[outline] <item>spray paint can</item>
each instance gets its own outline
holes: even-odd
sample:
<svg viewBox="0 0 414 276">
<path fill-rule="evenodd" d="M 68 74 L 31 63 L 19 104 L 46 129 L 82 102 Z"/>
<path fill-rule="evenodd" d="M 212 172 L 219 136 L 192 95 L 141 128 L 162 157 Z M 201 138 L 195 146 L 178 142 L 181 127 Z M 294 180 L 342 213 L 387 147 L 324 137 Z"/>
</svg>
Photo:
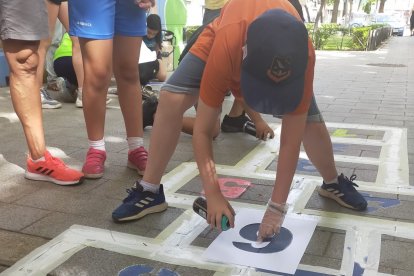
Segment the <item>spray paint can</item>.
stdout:
<svg viewBox="0 0 414 276">
<path fill-rule="evenodd" d="M 254 123 L 250 121 L 248 121 L 244 124 L 243 128 L 243 132 L 247 133 L 255 137 L 256 137 L 256 129 Z"/>
<path fill-rule="evenodd" d="M 207 219 L 207 203 L 206 199 L 202 197 L 199 197 L 194 201 L 193 206 L 193 210 L 199 215 L 205 219 Z M 221 229 L 224 231 L 228 230 L 230 228 L 230 224 L 228 219 L 227 217 L 223 215 L 221 221 Z"/>
</svg>

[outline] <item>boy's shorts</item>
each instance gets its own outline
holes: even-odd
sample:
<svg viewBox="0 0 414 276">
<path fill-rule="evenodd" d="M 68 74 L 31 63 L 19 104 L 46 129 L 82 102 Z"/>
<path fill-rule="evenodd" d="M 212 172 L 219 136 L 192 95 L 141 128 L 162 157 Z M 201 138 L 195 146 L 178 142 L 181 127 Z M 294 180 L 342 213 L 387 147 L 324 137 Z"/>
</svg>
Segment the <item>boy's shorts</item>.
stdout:
<svg viewBox="0 0 414 276">
<path fill-rule="evenodd" d="M 145 36 L 147 32 L 146 21 L 146 11 L 135 5 L 134 0 L 75 0 L 69 0 L 70 35 L 84 38 L 97 39 L 112 39 L 116 35 L 135 37 L 140 37 Z"/>
<path fill-rule="evenodd" d="M 183 59 L 178 67 L 174 72 L 167 80 L 165 84 L 161 88 L 161 90 L 165 90 L 174 93 L 182 93 L 192 95 L 198 95 L 199 93 L 201 80 L 205 66 L 205 62 L 196 56 L 189 52 Z M 316 103 L 315 97 L 313 95 L 308 112 L 307 121 L 310 122 L 323 122 L 324 120 Z M 275 116 L 280 118 L 283 116 Z"/>
<path fill-rule="evenodd" d="M 4 40 L 8 39 L 12 39 L 28 41 L 35 41 L 45 39 L 49 36 L 48 21 L 47 9 L 44 0 L 0 0 L 0 39 Z"/>
</svg>

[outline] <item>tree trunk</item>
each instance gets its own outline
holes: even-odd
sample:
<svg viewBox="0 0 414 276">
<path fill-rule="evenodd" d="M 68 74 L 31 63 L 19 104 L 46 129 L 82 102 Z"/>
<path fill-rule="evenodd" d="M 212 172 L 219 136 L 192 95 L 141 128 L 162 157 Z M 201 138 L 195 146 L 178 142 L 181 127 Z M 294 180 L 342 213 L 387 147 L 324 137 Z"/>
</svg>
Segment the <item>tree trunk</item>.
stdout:
<svg viewBox="0 0 414 276">
<path fill-rule="evenodd" d="M 331 23 L 337 23 L 338 17 L 338 12 L 340 1 L 341 0 L 335 0 L 334 3 L 333 7 L 332 16 Z"/>
<path fill-rule="evenodd" d="M 318 22 L 323 23 L 323 11 L 325 7 L 326 3 L 326 0 L 321 0 L 320 8 L 319 8 L 315 21 L 315 31 L 318 27 Z"/>
<path fill-rule="evenodd" d="M 363 0 L 359 0 L 358 5 L 357 11 L 359 11 L 361 9 L 361 5 Z"/>
<path fill-rule="evenodd" d="M 348 7 L 347 2 L 347 0 L 344 0 L 343 5 L 343 10 L 342 15 L 343 17 L 347 16 L 348 12 L 347 5 Z"/>
<path fill-rule="evenodd" d="M 380 3 L 378 12 L 380 13 L 384 13 L 384 8 L 386 0 L 380 0 Z"/>
<path fill-rule="evenodd" d="M 306 14 L 307 20 L 307 22 L 311 22 L 309 11 L 309 9 L 307 5 L 305 4 L 304 6 Z"/>
</svg>

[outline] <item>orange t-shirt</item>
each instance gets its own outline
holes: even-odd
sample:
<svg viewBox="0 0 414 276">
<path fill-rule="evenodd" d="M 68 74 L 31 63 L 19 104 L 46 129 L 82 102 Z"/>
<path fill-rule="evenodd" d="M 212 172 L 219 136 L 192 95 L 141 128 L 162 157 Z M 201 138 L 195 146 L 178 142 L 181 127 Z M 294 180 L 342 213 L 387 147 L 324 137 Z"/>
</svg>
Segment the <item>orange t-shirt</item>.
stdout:
<svg viewBox="0 0 414 276">
<path fill-rule="evenodd" d="M 295 8 L 286 0 L 230 0 L 223 8 L 219 17 L 206 27 L 190 50 L 190 52 L 201 59 L 206 63 L 200 87 L 200 96 L 204 103 L 212 107 L 220 107 L 227 91 L 231 90 L 235 97 L 242 97 L 240 89 L 240 81 L 243 52 L 242 47 L 246 44 L 247 30 L 249 25 L 259 16 L 266 11 L 272 9 L 280 8 L 291 14 L 300 20 L 301 19 Z M 313 93 L 313 81 L 315 58 L 315 51 L 309 38 L 308 46 L 309 55 L 305 79 L 304 95 L 299 105 L 293 113 L 298 114 L 307 112 Z"/>
</svg>

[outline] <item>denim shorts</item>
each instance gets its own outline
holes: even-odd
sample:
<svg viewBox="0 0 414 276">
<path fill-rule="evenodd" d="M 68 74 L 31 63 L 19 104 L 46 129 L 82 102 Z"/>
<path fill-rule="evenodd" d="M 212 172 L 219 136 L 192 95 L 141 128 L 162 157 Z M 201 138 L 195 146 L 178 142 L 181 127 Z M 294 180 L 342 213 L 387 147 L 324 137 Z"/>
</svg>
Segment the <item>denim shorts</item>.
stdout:
<svg viewBox="0 0 414 276">
<path fill-rule="evenodd" d="M 133 0 L 69 0 L 70 35 L 84 38 L 97 39 L 112 39 L 116 35 L 135 37 L 142 37 L 147 34 L 146 19 L 146 11 L 138 7 Z"/>
<path fill-rule="evenodd" d="M 201 80 L 205 66 L 205 62 L 196 56 L 189 52 L 183 59 L 178 67 L 161 88 L 162 89 L 174 93 L 181 93 L 193 95 L 198 95 L 199 93 Z M 308 112 L 307 121 L 310 122 L 323 122 L 324 120 L 317 105 L 314 95 L 313 95 Z M 284 116 L 274 116 L 278 118 L 282 118 Z"/>
</svg>

